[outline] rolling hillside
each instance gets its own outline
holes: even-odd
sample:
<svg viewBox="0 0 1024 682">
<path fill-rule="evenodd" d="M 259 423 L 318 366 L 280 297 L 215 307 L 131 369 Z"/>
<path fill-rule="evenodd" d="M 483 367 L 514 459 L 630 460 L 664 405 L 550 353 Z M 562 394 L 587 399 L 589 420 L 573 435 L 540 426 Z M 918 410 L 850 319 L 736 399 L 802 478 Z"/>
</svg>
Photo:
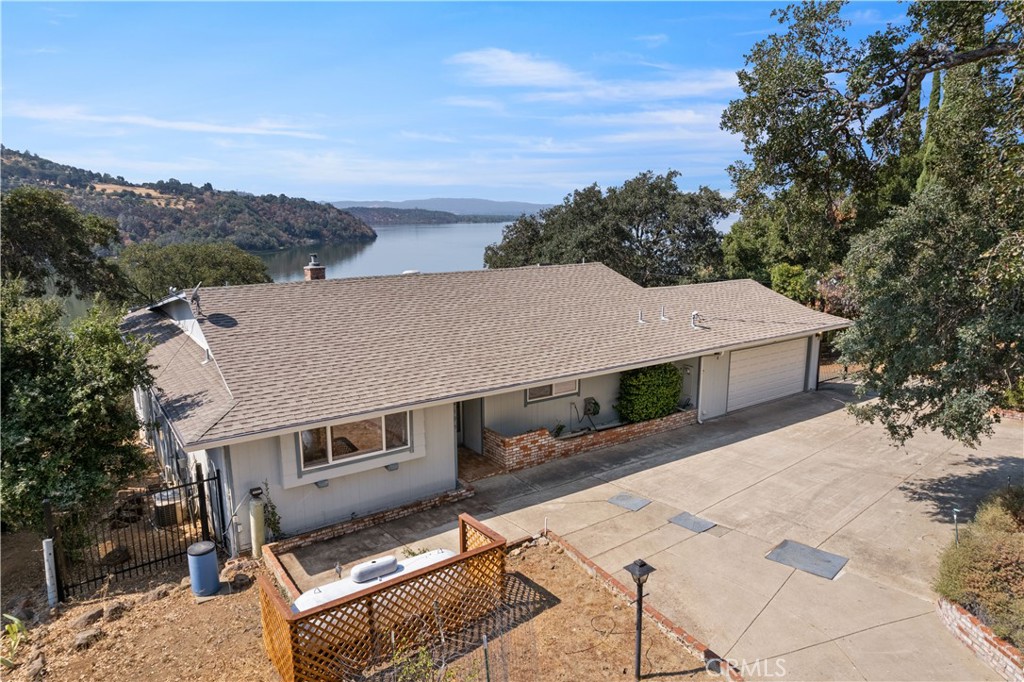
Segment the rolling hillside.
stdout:
<svg viewBox="0 0 1024 682">
<path fill-rule="evenodd" d="M 331 243 L 374 240 L 377 234 L 362 220 L 331 205 L 280 195 L 253 195 L 240 192 L 216 190 L 208 183 L 200 188 L 174 179 L 133 185 L 123 178 L 64 165 L 31 154 L 3 148 L 0 157 L 5 191 L 24 184 L 63 191 L 80 211 L 116 219 L 125 243 L 157 243 L 227 241 L 247 250 L 269 250 L 311 243 Z"/>
</svg>

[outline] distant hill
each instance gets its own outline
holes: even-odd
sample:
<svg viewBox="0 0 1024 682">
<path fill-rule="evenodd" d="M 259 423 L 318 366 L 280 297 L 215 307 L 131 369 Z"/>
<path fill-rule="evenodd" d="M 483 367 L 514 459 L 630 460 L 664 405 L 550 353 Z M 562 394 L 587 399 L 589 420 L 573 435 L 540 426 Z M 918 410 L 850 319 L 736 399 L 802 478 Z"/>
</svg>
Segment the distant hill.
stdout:
<svg viewBox="0 0 1024 682">
<path fill-rule="evenodd" d="M 422 209 L 447 212 L 459 215 L 469 215 L 512 216 L 517 217 L 522 214 L 533 214 L 552 205 L 510 201 L 495 201 L 483 199 L 437 198 L 399 201 L 337 201 L 331 202 L 334 206 L 345 209 L 352 207 L 386 208 L 397 209 Z"/>
<path fill-rule="evenodd" d="M 519 217 L 514 215 L 503 216 L 499 215 L 462 215 L 444 211 L 435 211 L 423 209 L 407 209 L 364 207 L 346 207 L 345 211 L 361 219 L 371 226 L 408 225 L 434 225 L 460 223 L 483 223 L 510 222 Z"/>
<path fill-rule="evenodd" d="M 312 243 L 331 243 L 374 240 L 377 236 L 373 229 L 360 219 L 331 205 L 280 195 L 253 195 L 241 192 L 216 190 L 208 183 L 200 187 L 174 179 L 133 185 L 123 178 L 63 165 L 38 156 L 0 147 L 0 159 L 5 190 L 27 184 L 59 190 L 67 194 L 71 203 L 85 213 L 116 219 L 125 243 L 153 242 L 157 243 L 227 241 L 247 250 L 269 250 Z"/>
</svg>

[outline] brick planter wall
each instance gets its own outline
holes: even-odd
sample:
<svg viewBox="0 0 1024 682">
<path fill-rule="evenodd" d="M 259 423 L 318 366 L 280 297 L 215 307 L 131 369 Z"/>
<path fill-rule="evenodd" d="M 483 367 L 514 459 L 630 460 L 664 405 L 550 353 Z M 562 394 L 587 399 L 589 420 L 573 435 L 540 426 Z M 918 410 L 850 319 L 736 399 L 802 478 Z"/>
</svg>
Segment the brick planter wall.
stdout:
<svg viewBox="0 0 1024 682">
<path fill-rule="evenodd" d="M 993 670 L 1009 682 L 1024 682 L 1024 655 L 1015 647 L 995 635 L 992 630 L 983 624 L 974 616 L 960 606 L 941 598 L 936 605 L 940 618 L 957 639 L 963 643 Z"/>
<path fill-rule="evenodd" d="M 599 431 L 591 431 L 569 437 L 556 438 L 545 428 L 510 437 L 485 428 L 483 435 L 483 456 L 503 469 L 510 471 L 534 466 L 551 460 L 574 455 L 587 451 L 627 442 L 673 429 L 694 424 L 696 420 L 696 411 L 692 409 L 674 413 L 663 418 L 614 427 Z"/>
<path fill-rule="evenodd" d="M 340 522 L 264 545 L 265 549 L 269 547 L 273 553 L 280 554 L 318 542 L 342 536 L 430 509 L 471 497 L 475 494 L 475 490 L 460 480 L 458 488 L 435 496 L 347 521 Z"/>
</svg>

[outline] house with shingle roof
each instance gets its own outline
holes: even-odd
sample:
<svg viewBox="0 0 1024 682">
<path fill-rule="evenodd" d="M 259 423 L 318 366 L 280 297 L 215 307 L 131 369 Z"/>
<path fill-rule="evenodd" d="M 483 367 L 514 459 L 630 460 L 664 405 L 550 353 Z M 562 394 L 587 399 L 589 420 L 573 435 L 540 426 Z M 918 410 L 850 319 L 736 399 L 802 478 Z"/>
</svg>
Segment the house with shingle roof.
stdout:
<svg viewBox="0 0 1024 682">
<path fill-rule="evenodd" d="M 820 333 L 849 326 L 849 321 L 806 308 L 750 280 L 644 289 L 599 263 L 588 264 L 354 278 L 208 288 L 195 300 L 178 293 L 126 316 L 123 332 L 151 338 L 152 391 L 136 395 L 137 407 L 170 478 L 185 478 L 195 462 L 222 473 L 226 519 L 244 502 L 249 489 L 268 483 L 286 533 L 301 532 L 456 491 L 460 457 L 483 456 L 502 467 L 513 468 L 650 432 L 623 427 L 616 439 L 607 435 L 621 425 L 615 406 L 622 371 L 673 362 L 683 375 L 679 406 L 696 422 L 816 387 Z M 235 551 L 248 545 L 247 519 L 240 517 L 222 530 Z"/>
</svg>

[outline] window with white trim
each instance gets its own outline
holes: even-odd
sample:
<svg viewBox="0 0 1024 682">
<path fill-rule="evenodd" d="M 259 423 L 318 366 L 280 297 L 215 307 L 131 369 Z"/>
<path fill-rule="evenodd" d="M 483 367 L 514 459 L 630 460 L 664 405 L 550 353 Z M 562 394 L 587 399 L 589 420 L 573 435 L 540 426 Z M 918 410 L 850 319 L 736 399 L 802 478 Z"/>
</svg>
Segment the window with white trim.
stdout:
<svg viewBox="0 0 1024 682">
<path fill-rule="evenodd" d="M 530 388 L 525 390 L 525 399 L 527 403 L 537 402 L 568 395 L 579 395 L 579 380 L 569 380 Z"/>
<path fill-rule="evenodd" d="M 408 449 L 410 442 L 410 412 L 398 412 L 379 417 L 301 431 L 299 435 L 300 449 L 303 469 L 310 469 L 336 463 L 348 459 L 364 455 Z"/>
</svg>

